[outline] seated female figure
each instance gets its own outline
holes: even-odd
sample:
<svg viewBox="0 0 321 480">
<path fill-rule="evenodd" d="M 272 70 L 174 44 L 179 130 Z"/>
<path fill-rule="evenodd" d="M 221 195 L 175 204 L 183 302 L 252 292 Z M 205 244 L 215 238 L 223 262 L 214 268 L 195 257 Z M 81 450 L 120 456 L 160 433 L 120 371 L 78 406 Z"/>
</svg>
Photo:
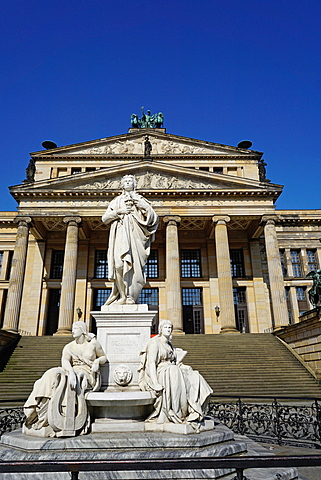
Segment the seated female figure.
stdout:
<svg viewBox="0 0 321 480">
<path fill-rule="evenodd" d="M 158 336 L 154 337 L 148 342 L 145 350 L 142 355 L 142 362 L 140 370 L 140 388 L 143 390 L 149 390 L 154 392 L 156 396 L 154 406 L 154 410 L 147 421 L 155 421 L 158 423 L 165 423 L 169 422 L 180 423 L 189 423 L 200 422 L 204 417 L 209 399 L 212 392 L 211 388 L 200 374 L 189 366 L 183 365 L 177 355 L 179 349 L 175 350 L 171 343 L 173 325 L 170 321 L 165 320 L 160 323 Z"/>
<path fill-rule="evenodd" d="M 106 362 L 106 356 L 100 344 L 92 333 L 88 333 L 85 322 L 80 321 L 73 323 L 72 332 L 74 340 L 65 346 L 62 353 L 61 367 L 53 368 L 46 371 L 40 379 L 36 381 L 32 391 L 24 406 L 26 417 L 23 432 L 30 435 L 41 436 L 72 436 L 78 433 L 86 433 L 89 426 L 89 418 L 85 398 L 85 392 L 89 390 L 97 391 L 100 387 L 100 378 L 99 367 Z"/>
</svg>

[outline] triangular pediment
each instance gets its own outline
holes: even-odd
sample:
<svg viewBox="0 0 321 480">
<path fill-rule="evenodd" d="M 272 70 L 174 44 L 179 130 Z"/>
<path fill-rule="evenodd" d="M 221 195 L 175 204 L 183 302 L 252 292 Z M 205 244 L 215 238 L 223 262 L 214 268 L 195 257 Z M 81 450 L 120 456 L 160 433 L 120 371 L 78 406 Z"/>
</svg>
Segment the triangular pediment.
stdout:
<svg viewBox="0 0 321 480">
<path fill-rule="evenodd" d="M 105 156 L 114 155 L 133 155 L 144 156 L 144 142 L 147 134 L 152 146 L 151 156 L 194 155 L 240 156 L 249 157 L 261 157 L 263 153 L 230 146 L 169 134 L 152 129 L 139 129 L 130 133 L 101 139 L 33 153 L 32 156 L 38 157 L 57 156 L 84 156 L 101 155 Z"/>
<path fill-rule="evenodd" d="M 59 192 L 66 192 L 78 194 L 83 193 L 91 194 L 104 191 L 113 192 L 121 190 L 121 178 L 125 175 L 130 174 L 134 175 L 137 181 L 137 190 L 143 192 L 161 191 L 174 192 L 180 191 L 184 192 L 201 191 L 243 191 L 247 190 L 256 191 L 282 190 L 281 185 L 263 184 L 255 180 L 251 180 L 238 177 L 201 171 L 179 166 L 166 164 L 161 162 L 145 160 L 115 167 L 104 168 L 94 172 L 90 172 L 53 179 L 24 184 L 11 187 L 11 192 L 23 193 Z"/>
</svg>

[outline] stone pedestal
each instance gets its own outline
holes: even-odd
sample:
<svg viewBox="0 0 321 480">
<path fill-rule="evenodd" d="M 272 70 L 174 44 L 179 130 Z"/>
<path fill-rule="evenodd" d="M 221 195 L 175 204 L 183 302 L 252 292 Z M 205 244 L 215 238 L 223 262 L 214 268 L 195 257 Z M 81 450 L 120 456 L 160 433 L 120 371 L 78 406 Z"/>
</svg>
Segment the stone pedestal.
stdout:
<svg viewBox="0 0 321 480">
<path fill-rule="evenodd" d="M 151 327 L 155 312 L 148 311 L 148 305 L 142 305 L 135 304 L 131 305 L 119 305 L 103 306 L 101 312 L 91 312 L 91 315 L 95 318 L 97 327 L 97 338 L 106 354 L 108 360 L 106 364 L 101 366 L 102 384 L 101 390 L 106 390 L 110 391 L 114 390 L 119 391 L 126 390 L 139 390 L 138 381 L 138 371 L 140 363 L 140 352 L 142 352 L 150 338 Z M 121 382 L 121 369 L 117 369 L 120 365 L 124 367 L 122 372 L 126 371 L 125 367 L 127 366 L 132 378 Z"/>
<path fill-rule="evenodd" d="M 143 432 L 146 419 L 153 409 L 154 398 L 151 392 L 141 392 L 139 386 L 139 377 L 140 355 L 150 338 L 151 327 L 155 312 L 148 311 L 148 305 L 113 305 L 103 306 L 101 312 L 90 312 L 96 321 L 97 329 L 97 338 L 106 353 L 108 360 L 106 364 L 101 366 L 102 387 L 100 392 L 90 392 L 85 396 L 94 420 L 92 427 L 92 432 Z"/>
</svg>

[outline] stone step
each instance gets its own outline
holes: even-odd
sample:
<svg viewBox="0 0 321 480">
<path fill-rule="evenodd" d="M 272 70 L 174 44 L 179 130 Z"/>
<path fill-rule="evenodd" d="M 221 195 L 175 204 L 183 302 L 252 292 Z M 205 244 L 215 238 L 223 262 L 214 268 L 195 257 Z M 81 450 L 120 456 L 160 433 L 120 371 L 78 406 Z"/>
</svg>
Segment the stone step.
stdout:
<svg viewBox="0 0 321 480">
<path fill-rule="evenodd" d="M 212 387 L 215 395 L 233 395 L 244 396 L 248 395 L 283 396 L 304 396 L 321 397 L 321 388 L 318 383 L 291 353 L 272 334 L 243 334 L 239 335 L 176 335 L 173 339 L 174 346 L 189 351 L 183 362 L 200 371 Z M 22 337 L 5 369 L 0 375 L 0 402 L 10 399 L 11 403 L 16 398 L 27 398 L 32 389 L 33 384 L 47 369 L 60 365 L 61 353 L 64 345 L 72 340 L 71 336 L 61 337 Z"/>
</svg>

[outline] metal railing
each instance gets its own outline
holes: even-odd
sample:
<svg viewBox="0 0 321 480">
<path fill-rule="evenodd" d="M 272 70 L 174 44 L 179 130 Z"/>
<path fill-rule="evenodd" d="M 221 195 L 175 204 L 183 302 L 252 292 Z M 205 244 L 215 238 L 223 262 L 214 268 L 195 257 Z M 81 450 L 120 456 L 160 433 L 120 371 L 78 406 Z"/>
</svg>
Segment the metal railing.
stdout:
<svg viewBox="0 0 321 480">
<path fill-rule="evenodd" d="M 219 401 L 215 401 L 215 397 L 212 395 L 209 407 L 209 414 L 236 433 L 248 436 L 254 440 L 265 441 L 275 441 L 279 444 L 287 444 L 299 446 L 305 446 L 317 448 L 321 448 L 321 399 L 306 397 L 262 397 L 246 396 L 246 403 L 242 398 L 234 396 L 227 396 L 225 401 L 224 396 L 219 396 Z M 234 399 L 229 402 L 228 399 Z"/>
<path fill-rule="evenodd" d="M 69 472 L 72 480 L 78 480 L 80 472 L 127 472 L 134 471 L 143 472 L 171 470 L 178 471 L 189 470 L 187 471 L 224 469 L 228 473 L 236 472 L 235 480 L 256 480 L 255 472 L 252 471 L 246 472 L 247 477 L 244 476 L 244 470 L 260 468 L 271 468 L 276 469 L 280 468 L 311 467 L 321 466 L 321 455 L 313 455 L 311 456 L 288 456 L 232 457 L 220 457 L 208 458 L 202 457 L 196 458 L 170 459 L 166 458 L 162 459 L 116 460 L 60 461 L 40 461 L 0 462 L 0 473 L 9 473 L 56 472 Z M 274 473 L 275 478 L 283 478 L 282 473 Z M 126 478 L 123 473 L 120 478 Z"/>
<path fill-rule="evenodd" d="M 299 445 L 317 448 L 321 448 L 321 399 L 306 397 L 263 397 L 247 396 L 246 400 L 236 396 L 221 396 L 217 397 L 212 396 L 209 406 L 209 414 L 236 433 L 246 435 L 255 440 L 274 442 L 281 444 Z M 25 418 L 23 407 L 2 407 L 0 402 L 0 435 L 21 427 Z"/>
</svg>

